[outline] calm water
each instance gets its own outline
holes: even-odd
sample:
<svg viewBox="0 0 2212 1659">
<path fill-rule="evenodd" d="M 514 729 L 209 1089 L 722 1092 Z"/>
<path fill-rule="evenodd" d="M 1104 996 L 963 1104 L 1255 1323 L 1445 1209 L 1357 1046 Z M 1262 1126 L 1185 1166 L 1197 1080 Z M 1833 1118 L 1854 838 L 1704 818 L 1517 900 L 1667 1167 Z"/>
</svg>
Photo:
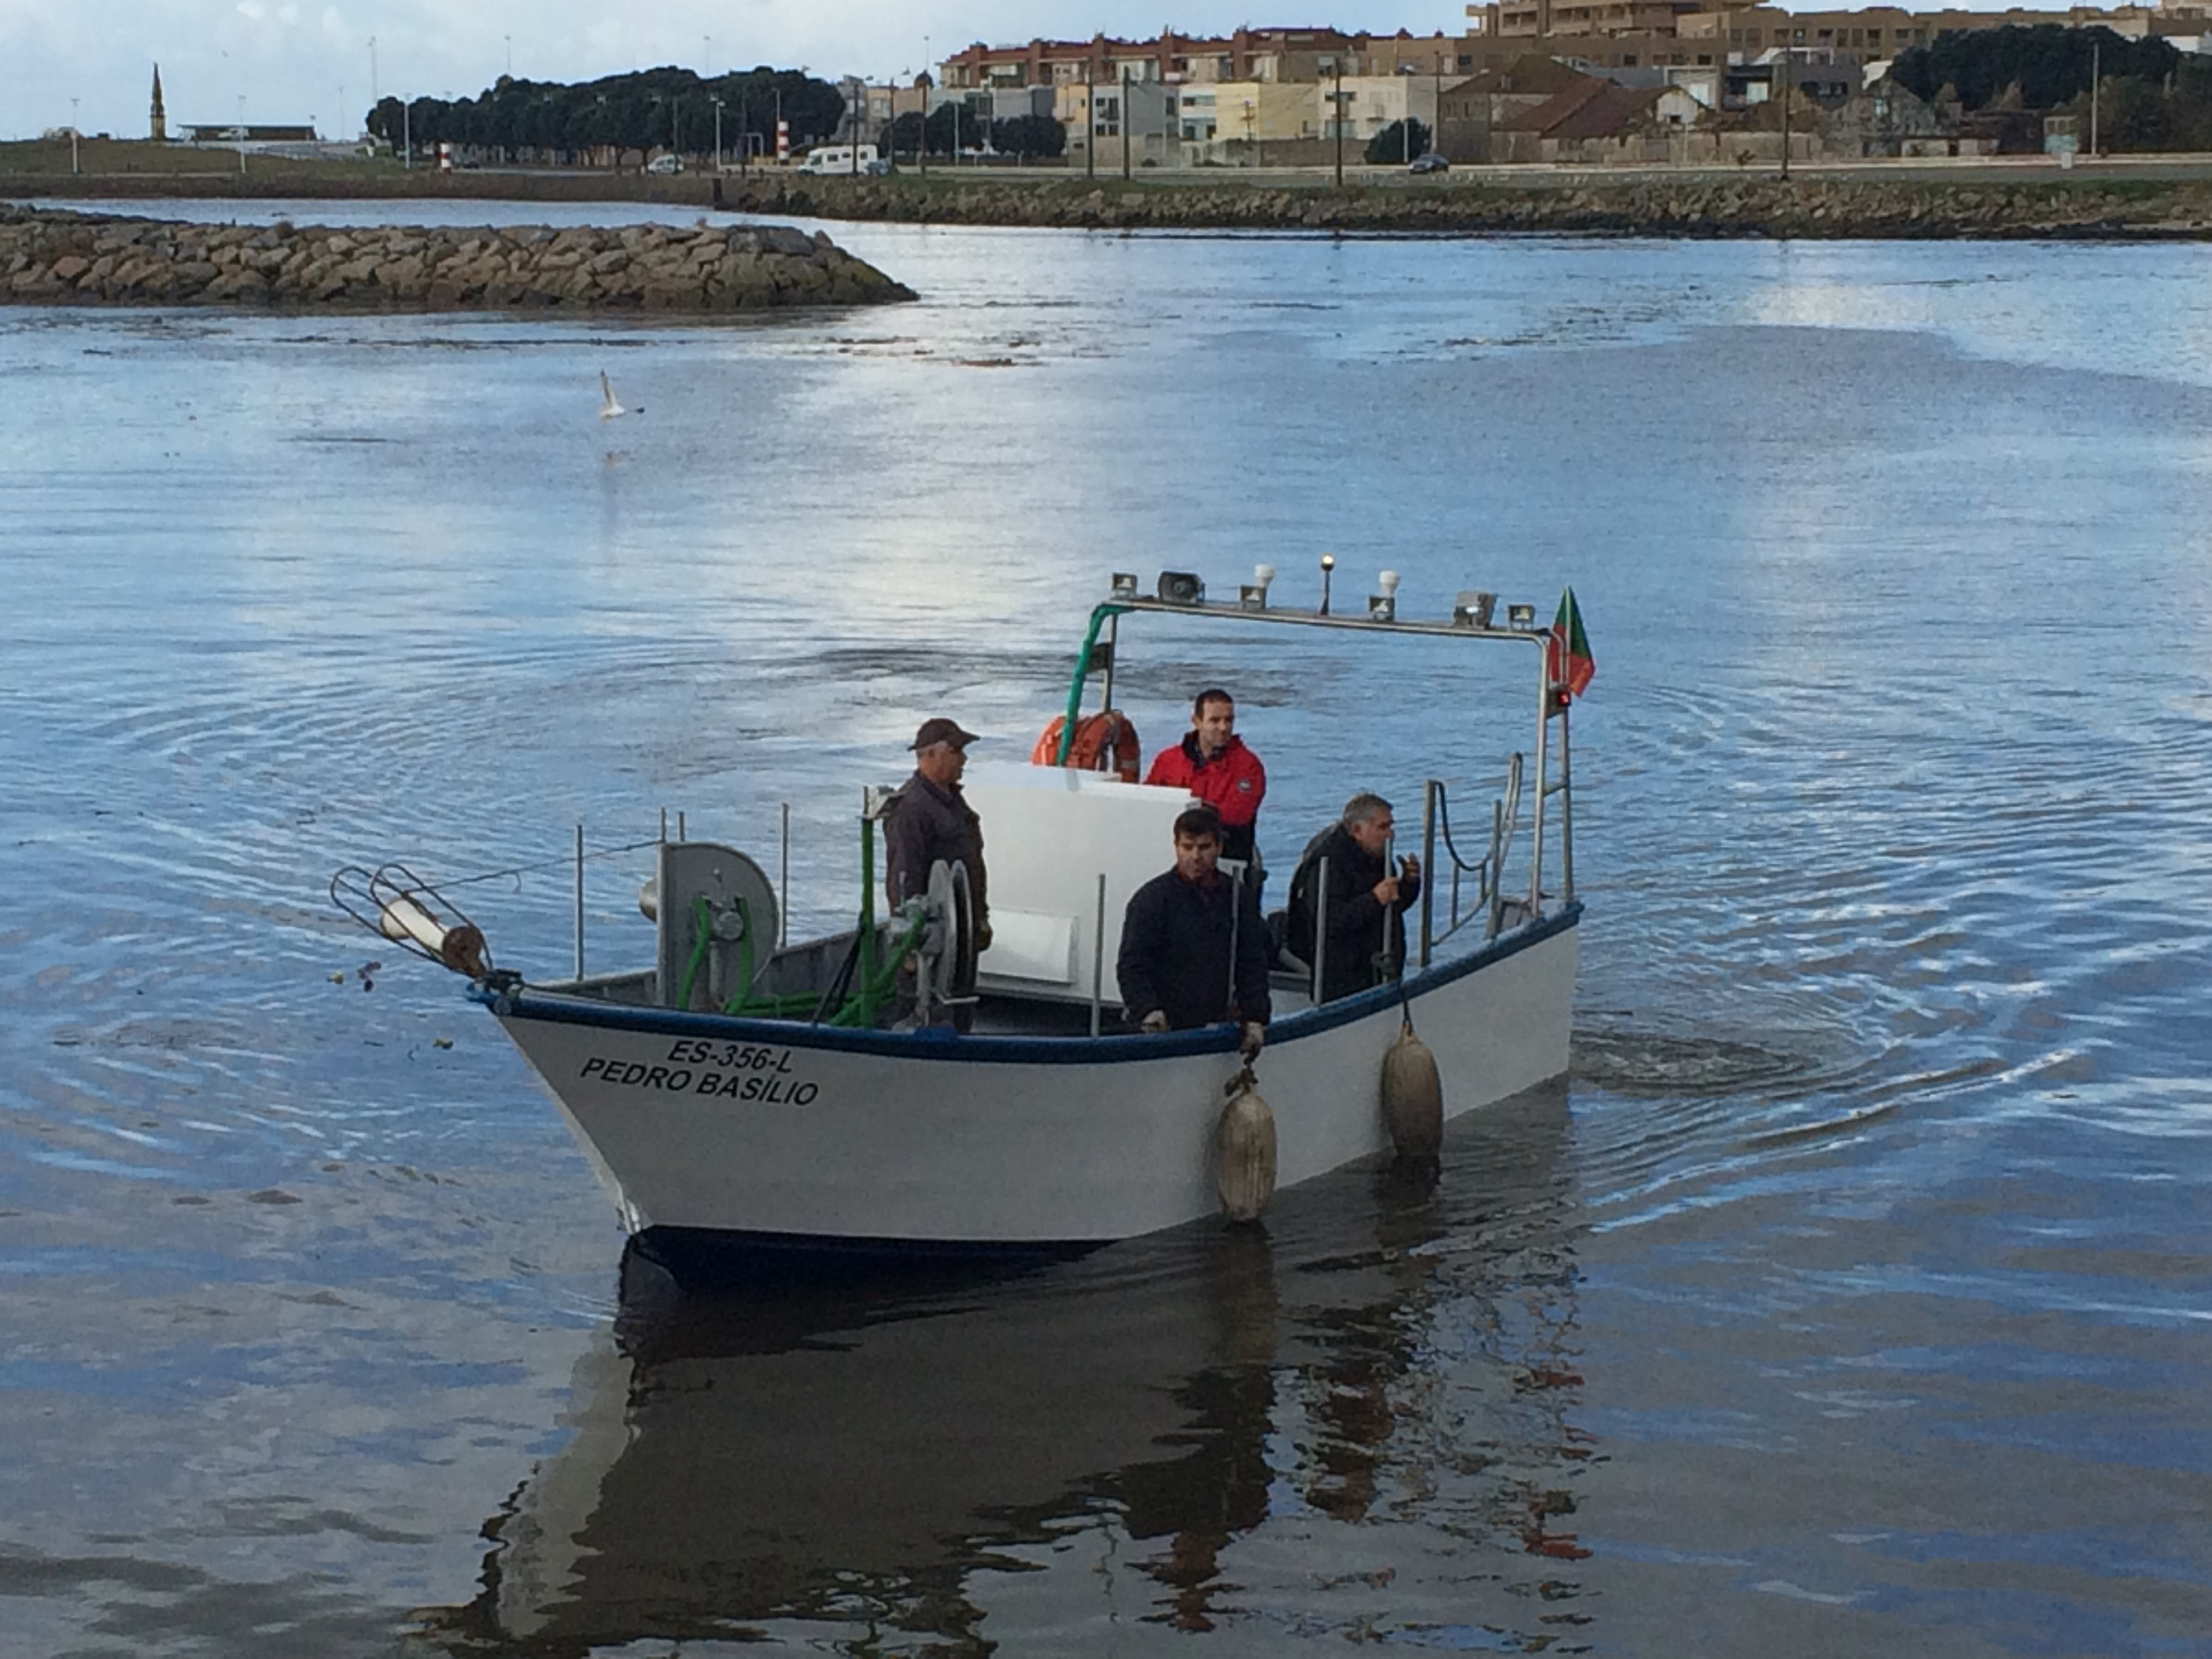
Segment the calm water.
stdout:
<svg viewBox="0 0 2212 1659">
<path fill-rule="evenodd" d="M 925 293 L 916 307 L 741 327 L 0 310 L 0 1649 L 33 1654 L 714 1654 L 762 1642 L 849 1653 L 1331 1651 L 1349 1640 L 1492 1653 L 2212 1654 L 2212 1235 L 2204 1178 L 2212 1122 L 2212 343 L 2206 250 L 1133 238 L 845 227 L 838 237 Z M 1361 1170 L 1285 1196 L 1262 1239 L 1201 1228 L 1023 1277 L 684 1294 L 635 1260 L 546 1097 L 457 983 L 346 929 L 322 895 L 336 865 L 401 855 L 440 877 L 538 866 L 463 890 L 510 965 L 568 966 L 567 841 L 635 842 L 670 811 L 772 855 L 779 803 L 792 803 L 799 925 L 828 926 L 853 902 L 858 788 L 894 778 L 918 717 L 951 711 L 1017 758 L 1055 706 L 1085 611 L 1112 568 L 1196 568 L 1223 585 L 1266 559 L 1299 598 L 1327 549 L 1352 592 L 1393 566 L 1407 611 L 1439 614 L 1462 586 L 1550 605 L 1572 580 L 1601 667 L 1576 726 L 1584 951 L 1571 1085 L 1459 1129 L 1431 1193 Z M 1228 678 L 1276 780 L 1262 833 L 1280 862 L 1354 786 L 1412 798 L 1431 769 L 1479 803 L 1522 728 L 1467 700 L 1443 660 L 1312 640 L 1258 660 L 1157 629 L 1129 653 L 1139 727 L 1164 742 L 1194 680 Z M 592 965 L 644 951 L 634 854 L 593 865 Z M 595 418 L 602 368 L 637 416 Z"/>
</svg>

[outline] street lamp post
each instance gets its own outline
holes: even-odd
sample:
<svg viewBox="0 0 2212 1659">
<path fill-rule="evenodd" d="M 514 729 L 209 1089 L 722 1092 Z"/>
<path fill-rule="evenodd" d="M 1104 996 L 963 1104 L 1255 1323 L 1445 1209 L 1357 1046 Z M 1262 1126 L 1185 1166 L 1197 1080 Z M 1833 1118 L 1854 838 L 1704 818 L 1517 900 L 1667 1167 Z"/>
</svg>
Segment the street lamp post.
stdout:
<svg viewBox="0 0 2212 1659">
<path fill-rule="evenodd" d="M 714 171 L 718 175 L 723 171 L 723 157 L 721 128 L 721 112 L 725 100 L 719 95 L 714 95 L 711 100 L 714 113 Z"/>
<path fill-rule="evenodd" d="M 507 76 L 510 81 L 513 77 L 512 35 L 509 33 L 503 35 L 506 51 L 506 71 Z"/>
<path fill-rule="evenodd" d="M 245 95 L 241 93 L 237 97 L 238 120 L 237 126 L 240 172 L 242 177 L 246 173 L 246 131 L 244 115 Z"/>
<path fill-rule="evenodd" d="M 1334 129 L 1334 176 L 1335 186 L 1340 188 L 1343 183 L 1343 125 L 1342 58 L 1339 56 L 1332 58 L 1331 65 L 1334 79 L 1334 88 L 1331 95 L 1332 119 Z"/>
<path fill-rule="evenodd" d="M 2099 154 L 2099 99 L 2100 88 L 2100 64 L 2101 40 L 2093 39 L 2093 62 L 2090 152 L 2094 159 Z"/>
<path fill-rule="evenodd" d="M 1790 177 L 1790 49 L 1785 42 L 1778 65 L 1783 77 L 1781 100 L 1781 150 L 1780 177 L 1785 180 Z"/>
<path fill-rule="evenodd" d="M 70 100 L 72 113 L 70 126 L 71 171 L 73 177 L 80 173 L 79 161 L 78 98 L 73 95 Z"/>
<path fill-rule="evenodd" d="M 1126 181 L 1131 178 L 1131 139 L 1132 117 L 1130 71 L 1125 62 L 1121 70 L 1120 117 L 1122 158 L 1122 176 Z"/>
</svg>

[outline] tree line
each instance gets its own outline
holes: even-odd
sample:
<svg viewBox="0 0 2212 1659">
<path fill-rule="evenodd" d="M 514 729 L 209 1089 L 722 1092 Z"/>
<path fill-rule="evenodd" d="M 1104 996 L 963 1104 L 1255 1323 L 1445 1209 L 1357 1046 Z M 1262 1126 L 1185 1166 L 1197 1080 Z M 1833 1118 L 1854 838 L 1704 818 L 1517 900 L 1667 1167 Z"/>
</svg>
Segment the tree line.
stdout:
<svg viewBox="0 0 2212 1659">
<path fill-rule="evenodd" d="M 761 67 L 706 79 L 682 68 L 664 67 L 572 85 L 504 77 L 473 98 L 384 98 L 368 112 L 367 131 L 396 146 L 408 140 L 419 149 L 444 142 L 489 149 L 577 150 L 602 146 L 703 151 L 714 143 L 715 99 L 720 99 L 721 143 L 729 152 L 743 153 L 749 135 L 753 153 L 774 154 L 778 113 L 787 125 L 793 149 L 831 137 L 844 118 L 845 99 L 836 87 L 800 71 Z"/>
<path fill-rule="evenodd" d="M 1060 121 L 1048 116 L 1028 115 L 1000 119 L 989 119 L 967 103 L 946 102 L 930 111 L 926 121 L 921 112 L 910 111 L 898 116 L 876 142 L 889 153 L 912 155 L 925 140 L 930 154 L 946 156 L 986 149 L 1025 160 L 1057 158 L 1065 153 L 1067 135 Z"/>
<path fill-rule="evenodd" d="M 1891 76 L 1907 90 L 1930 102 L 1955 100 L 1966 111 L 2017 109 L 2077 116 L 2086 142 L 2094 81 L 2100 147 L 2116 151 L 2212 149 L 2212 60 L 2179 52 L 2162 37 L 2129 39 L 2104 27 L 2080 28 L 2045 25 L 1942 33 L 1927 46 L 1911 48 L 1897 58 Z"/>
</svg>

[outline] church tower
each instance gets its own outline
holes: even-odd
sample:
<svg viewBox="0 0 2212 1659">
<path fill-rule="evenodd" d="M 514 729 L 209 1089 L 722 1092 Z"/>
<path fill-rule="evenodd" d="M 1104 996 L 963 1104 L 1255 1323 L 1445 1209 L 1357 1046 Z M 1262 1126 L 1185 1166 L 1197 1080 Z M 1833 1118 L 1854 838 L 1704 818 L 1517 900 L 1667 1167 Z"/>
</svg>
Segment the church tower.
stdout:
<svg viewBox="0 0 2212 1659">
<path fill-rule="evenodd" d="M 159 143 L 167 141 L 165 107 L 158 67 L 156 64 L 154 68 L 149 117 L 149 137 L 154 142 Z"/>
</svg>

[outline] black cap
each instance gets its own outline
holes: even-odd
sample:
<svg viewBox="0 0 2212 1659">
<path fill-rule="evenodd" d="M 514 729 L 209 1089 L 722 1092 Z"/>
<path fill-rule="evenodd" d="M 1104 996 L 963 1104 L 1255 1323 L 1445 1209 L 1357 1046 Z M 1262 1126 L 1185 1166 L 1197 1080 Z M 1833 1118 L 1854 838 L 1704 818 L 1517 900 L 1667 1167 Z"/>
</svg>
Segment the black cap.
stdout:
<svg viewBox="0 0 2212 1659">
<path fill-rule="evenodd" d="M 934 717 L 923 722 L 917 732 L 912 748 L 918 752 L 941 743 L 948 743 L 961 748 L 975 740 L 976 734 L 966 731 L 951 720 L 945 717 Z"/>
</svg>

